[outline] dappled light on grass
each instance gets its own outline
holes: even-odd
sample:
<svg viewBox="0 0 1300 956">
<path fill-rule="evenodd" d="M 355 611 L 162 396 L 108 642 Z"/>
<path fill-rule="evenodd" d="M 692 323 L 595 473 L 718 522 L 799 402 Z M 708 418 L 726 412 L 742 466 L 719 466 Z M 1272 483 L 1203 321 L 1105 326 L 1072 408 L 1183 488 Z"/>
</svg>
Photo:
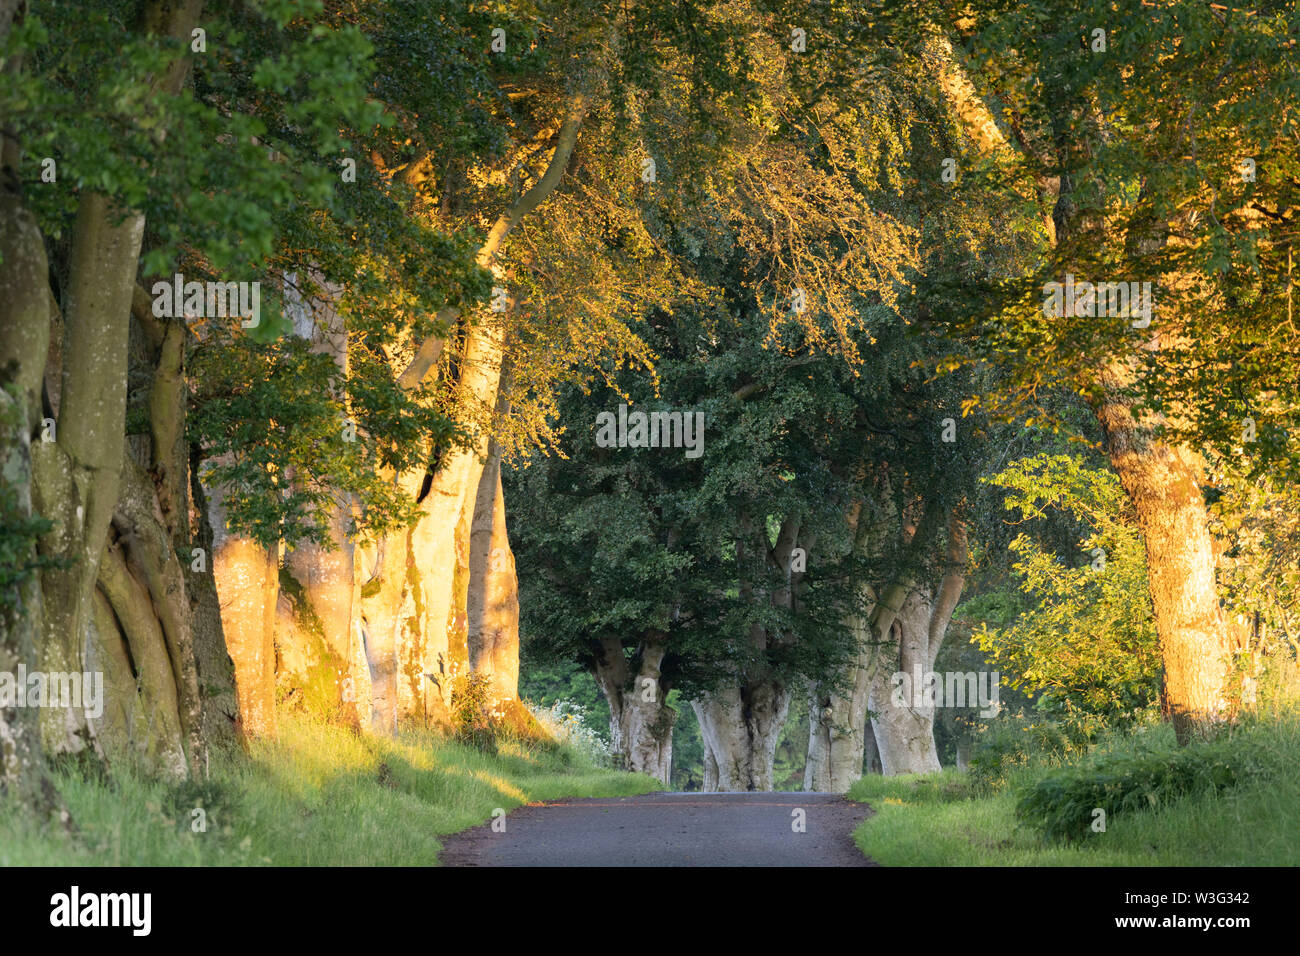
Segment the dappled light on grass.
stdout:
<svg viewBox="0 0 1300 956">
<path fill-rule="evenodd" d="M 523 803 L 527 802 L 528 798 L 525 792 L 500 777 L 481 771 L 472 771 L 470 775 L 490 785 L 503 795 Z"/>
</svg>

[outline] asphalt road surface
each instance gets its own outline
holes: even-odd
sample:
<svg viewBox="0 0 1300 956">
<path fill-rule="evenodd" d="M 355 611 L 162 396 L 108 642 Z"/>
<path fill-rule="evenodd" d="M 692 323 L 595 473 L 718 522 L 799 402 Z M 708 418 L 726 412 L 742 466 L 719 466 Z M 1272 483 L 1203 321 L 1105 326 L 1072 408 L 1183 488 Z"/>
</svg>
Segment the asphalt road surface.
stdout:
<svg viewBox="0 0 1300 956">
<path fill-rule="evenodd" d="M 504 818 L 505 832 L 494 832 L 491 823 L 448 837 L 441 856 L 444 866 L 873 866 L 852 841 L 852 830 L 872 812 L 865 804 L 851 802 L 836 794 L 795 792 L 791 793 L 657 793 L 632 797 L 567 800 L 518 808 Z"/>
</svg>

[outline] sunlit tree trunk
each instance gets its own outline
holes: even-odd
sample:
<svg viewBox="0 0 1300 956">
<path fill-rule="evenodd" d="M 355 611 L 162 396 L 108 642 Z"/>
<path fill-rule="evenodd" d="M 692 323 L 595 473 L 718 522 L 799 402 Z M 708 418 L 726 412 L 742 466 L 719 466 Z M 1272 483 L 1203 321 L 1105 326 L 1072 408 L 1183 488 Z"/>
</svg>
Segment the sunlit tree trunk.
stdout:
<svg viewBox="0 0 1300 956">
<path fill-rule="evenodd" d="M 404 529 L 358 551 L 364 558 L 358 566 L 360 629 L 369 670 L 371 701 L 371 731 L 392 736 L 397 730 L 400 669 L 399 640 L 403 626 L 404 601 L 410 593 L 409 582 L 413 568 L 410 561 L 410 529 Z M 415 495 L 416 488 L 408 492 Z"/>
<path fill-rule="evenodd" d="M 1218 598 L 1214 547 L 1201 486 L 1204 464 L 1191 450 L 1158 442 L 1147 428 L 1135 421 L 1130 405 L 1117 397 L 1117 388 L 1099 410 L 1111 462 L 1136 510 L 1145 545 L 1149 581 L 1164 672 L 1162 704 L 1180 742 L 1186 743 L 1194 734 L 1233 715 L 1228 695 L 1233 665 L 1230 631 Z"/>
<path fill-rule="evenodd" d="M 399 679 L 397 707 L 400 715 L 430 721 L 445 713 L 450 700 L 450 669 L 456 661 L 468 667 L 468 654 L 458 610 L 463 611 L 469 579 L 457 577 L 457 567 L 468 564 L 469 546 L 468 521 L 463 535 L 457 534 L 466 513 L 472 519 L 475 496 L 489 450 L 486 423 L 490 422 L 500 388 L 506 331 L 498 318 L 481 321 L 469 327 L 460 361 L 460 376 L 455 386 L 455 403 L 462 420 L 476 424 L 477 436 L 471 448 L 452 448 L 434 473 L 421 503 L 423 514 L 409 537 L 412 572 L 407 595 L 401 599 L 414 605 L 417 628 L 398 629 L 397 654 L 408 687 L 414 681 L 409 700 Z M 554 192 L 570 162 L 591 99 L 580 92 L 570 96 L 552 156 L 542 176 L 497 218 L 477 256 L 479 266 L 495 271 L 496 257 L 506 236 Z M 420 343 L 398 381 L 406 389 L 417 389 L 434 375 L 447 339 L 436 335 Z M 447 309 L 438 317 L 446 323 L 455 322 L 460 310 Z M 383 609 L 375 617 L 386 618 L 389 610 Z"/>
<path fill-rule="evenodd" d="M 266 546 L 246 536 L 231 533 L 227 527 L 223 488 L 209 490 L 210 521 L 213 532 L 213 570 L 228 651 L 234 667 L 240 730 L 245 737 L 276 735 L 277 727 L 275 704 L 275 675 L 276 657 L 274 641 L 276 606 L 279 590 L 278 548 Z"/>
<path fill-rule="evenodd" d="M 461 583 L 467 590 L 469 580 L 456 577 L 462 560 L 468 568 L 468 521 L 461 534 L 462 520 L 467 511 L 472 516 L 474 501 L 489 451 L 486 432 L 481 431 L 474 448 L 452 450 L 434 476 L 422 505 L 423 513 L 411 536 L 421 617 L 422 652 L 418 659 L 423 675 L 431 675 L 414 700 L 425 719 L 437 719 L 450 704 L 450 674 L 454 664 L 468 666 L 468 648 L 462 644 L 459 611 L 463 607 Z M 485 324 L 474 327 L 466 346 L 461 377 L 457 387 L 457 407 L 480 423 L 488 421 L 496 405 L 502 365 L 504 328 Z"/>
<path fill-rule="evenodd" d="M 517 702 L 519 669 L 519 604 L 515 560 L 507 537 L 505 503 L 502 489 L 500 452 L 494 450 L 478 486 L 471 535 L 470 570 L 471 574 L 468 601 L 468 648 L 472 672 L 490 678 L 493 701 L 498 703 Z"/>
<path fill-rule="evenodd" d="M 1153 422 L 1135 420 L 1123 390 L 1132 380 L 1132 367 L 1122 360 L 1107 369 L 1101 380 L 1107 391 L 1095 411 L 1107 436 L 1109 457 L 1137 511 L 1144 538 L 1154 612 L 1164 668 L 1163 706 L 1180 742 L 1186 743 L 1196 731 L 1232 715 L 1229 699 L 1232 666 L 1231 639 L 1222 617 L 1207 508 L 1200 490 L 1203 467 L 1194 449 L 1159 442 L 1151 428 Z M 951 47 L 945 42 L 941 45 L 946 61 L 944 88 L 976 145 L 985 153 L 1007 153 L 1013 149 L 991 114 L 952 57 Z M 1068 178 L 1058 176 L 1040 183 L 1039 195 L 1052 244 L 1065 243 L 1075 226 Z M 1037 165 L 1047 168 L 1041 157 L 1033 158 Z"/>
<path fill-rule="evenodd" d="M 445 629 L 447 644 L 448 675 L 443 680 L 450 682 L 442 688 L 446 693 L 445 702 L 449 705 L 455 694 L 458 680 L 463 684 L 470 676 L 469 647 L 468 643 L 469 617 L 468 607 L 471 575 L 472 526 L 474 503 L 473 488 L 465 499 L 455 531 L 455 567 L 453 575 L 452 599 Z"/>
<path fill-rule="evenodd" d="M 353 516 L 352 500 L 344 496 L 332 504 L 327 515 L 328 539 L 325 543 L 301 540 L 286 551 L 284 567 L 290 592 L 281 603 L 277 634 L 280 663 L 285 671 L 277 676 L 278 686 L 308 695 L 311 705 L 354 726 L 359 722 L 356 707 L 356 686 L 359 676 L 352 673 L 353 644 L 354 545 L 350 532 Z M 336 304 L 343 288 L 327 283 L 318 271 L 312 270 L 311 283 L 322 289 L 321 295 L 307 297 L 298 286 L 297 275 L 285 275 L 286 313 L 293 321 L 296 334 L 311 342 L 311 351 L 331 357 L 343 378 L 347 376 L 349 336 Z M 354 425 L 341 416 L 338 426 L 341 434 Z"/>
</svg>

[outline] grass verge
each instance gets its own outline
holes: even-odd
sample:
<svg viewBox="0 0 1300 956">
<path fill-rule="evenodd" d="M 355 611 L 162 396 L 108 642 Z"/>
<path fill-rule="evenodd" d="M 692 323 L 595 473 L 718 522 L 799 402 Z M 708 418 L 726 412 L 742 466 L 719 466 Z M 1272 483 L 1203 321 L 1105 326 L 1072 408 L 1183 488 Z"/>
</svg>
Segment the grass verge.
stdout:
<svg viewBox="0 0 1300 956">
<path fill-rule="evenodd" d="M 434 865 L 441 849 L 441 837 L 487 821 L 495 810 L 564 797 L 633 795 L 660 789 L 651 777 L 603 769 L 575 748 L 503 740 L 494 756 L 431 732 L 408 732 L 393 740 L 367 738 L 293 714 L 284 714 L 278 740 L 257 742 L 249 753 L 214 754 L 209 780 L 172 785 L 124 770 L 106 776 L 59 769 L 56 782 L 79 831 L 72 837 L 54 828 L 38 827 L 11 807 L 0 805 L 0 865 Z"/>
<path fill-rule="evenodd" d="M 1005 786 L 993 792 L 981 791 L 967 774 L 948 769 L 938 774 L 862 778 L 848 796 L 869 803 L 876 813 L 857 828 L 854 839 L 865 854 L 886 866 L 1178 866 L 1297 865 L 1300 861 L 1300 772 L 1300 723 L 1292 716 L 1260 721 L 1236 732 L 1243 746 L 1269 753 L 1269 761 L 1279 772 L 1246 780 L 1239 784 L 1109 816 L 1105 832 L 1091 832 L 1075 842 L 1052 841 L 1016 818 L 1016 801 L 1038 781 L 1065 766 L 1082 765 L 1082 761 L 1027 767 L 1013 774 Z M 1151 728 L 1136 734 L 1107 741 L 1090 758 L 1110 753 L 1139 753 L 1166 744 L 1167 728 Z"/>
</svg>

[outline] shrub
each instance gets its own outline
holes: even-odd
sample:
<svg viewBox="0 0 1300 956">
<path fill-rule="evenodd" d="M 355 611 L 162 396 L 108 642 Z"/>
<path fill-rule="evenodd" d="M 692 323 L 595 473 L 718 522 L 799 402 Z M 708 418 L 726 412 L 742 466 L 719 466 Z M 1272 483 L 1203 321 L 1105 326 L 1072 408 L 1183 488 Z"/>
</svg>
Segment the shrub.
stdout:
<svg viewBox="0 0 1300 956">
<path fill-rule="evenodd" d="M 1042 832 L 1048 840 L 1072 840 L 1090 834 L 1096 808 L 1105 811 L 1107 821 L 1116 815 L 1149 808 L 1157 809 L 1191 794 L 1226 789 L 1272 770 L 1265 751 L 1254 742 L 1232 735 L 1218 741 L 1179 748 L 1163 748 L 1142 753 L 1103 754 L 1084 765 L 1047 773 L 1026 788 L 1017 804 L 1016 815 L 1024 823 Z"/>
<path fill-rule="evenodd" d="M 493 755 L 497 753 L 497 735 L 493 723 L 494 719 L 491 680 L 487 675 L 466 673 L 453 676 L 450 702 L 451 708 L 452 736 L 458 741 Z"/>
<path fill-rule="evenodd" d="M 497 754 L 499 745 L 507 741 L 521 745 L 525 748 L 559 755 L 564 762 L 568 760 L 554 729 L 541 722 L 526 703 L 512 698 L 497 699 L 492 680 L 488 675 L 462 673 L 453 665 L 451 682 L 450 729 L 452 738 L 490 754 Z"/>
</svg>

